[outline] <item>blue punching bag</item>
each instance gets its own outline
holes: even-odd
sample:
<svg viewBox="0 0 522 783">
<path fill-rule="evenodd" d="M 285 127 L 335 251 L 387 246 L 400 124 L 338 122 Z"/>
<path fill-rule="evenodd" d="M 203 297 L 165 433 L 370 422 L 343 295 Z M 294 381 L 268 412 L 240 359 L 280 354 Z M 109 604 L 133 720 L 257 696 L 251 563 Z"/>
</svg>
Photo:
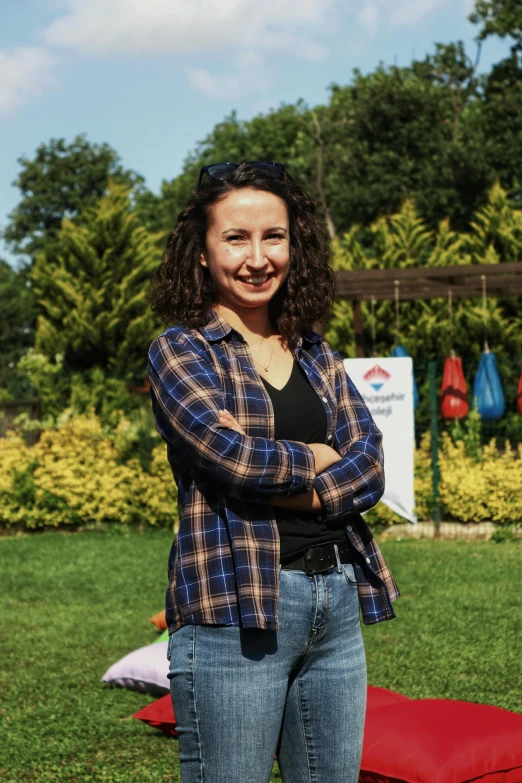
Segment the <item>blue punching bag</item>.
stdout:
<svg viewBox="0 0 522 783">
<path fill-rule="evenodd" d="M 505 410 L 505 399 L 497 367 L 495 354 L 486 347 L 481 356 L 477 373 L 474 381 L 473 398 L 477 400 L 478 411 L 483 419 L 488 420 L 495 420 L 501 418 Z"/>
<path fill-rule="evenodd" d="M 401 345 L 397 345 L 391 352 L 391 357 L 408 357 L 409 355 L 405 347 Z M 413 375 L 413 398 L 414 410 L 416 410 L 419 400 L 419 394 L 416 382 Z"/>
</svg>

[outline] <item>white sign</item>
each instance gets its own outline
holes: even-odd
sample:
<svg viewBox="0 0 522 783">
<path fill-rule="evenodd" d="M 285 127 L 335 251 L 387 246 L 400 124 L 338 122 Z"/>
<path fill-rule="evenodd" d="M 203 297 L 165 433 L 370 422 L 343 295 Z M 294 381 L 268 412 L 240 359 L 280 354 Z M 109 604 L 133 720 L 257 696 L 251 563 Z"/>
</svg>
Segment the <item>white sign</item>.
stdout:
<svg viewBox="0 0 522 783">
<path fill-rule="evenodd" d="M 344 364 L 348 374 L 367 405 L 376 424 L 383 434 L 383 441 L 385 476 L 385 492 L 381 500 L 393 511 L 415 524 L 418 520 L 414 510 L 414 448 L 413 364 L 411 357 L 384 357 L 372 358 L 345 359 Z"/>
</svg>

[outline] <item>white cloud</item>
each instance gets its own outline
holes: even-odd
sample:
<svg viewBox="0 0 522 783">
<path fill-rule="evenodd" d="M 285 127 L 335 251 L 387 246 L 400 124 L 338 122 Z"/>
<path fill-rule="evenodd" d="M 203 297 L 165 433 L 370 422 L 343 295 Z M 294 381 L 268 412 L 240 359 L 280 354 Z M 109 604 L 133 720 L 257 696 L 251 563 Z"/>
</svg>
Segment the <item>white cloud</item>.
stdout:
<svg viewBox="0 0 522 783">
<path fill-rule="evenodd" d="M 366 30 L 366 36 L 374 36 L 381 24 L 413 27 L 427 15 L 447 4 L 450 0 L 395 0 L 391 6 L 388 0 L 55 0 L 58 16 L 41 34 L 44 46 L 21 48 L 10 54 L 0 51 L 0 115 L 52 84 L 57 61 L 51 52 L 54 48 L 64 48 L 91 56 L 128 55 L 132 56 L 171 55 L 180 57 L 179 64 L 196 90 L 207 96 L 228 97 L 243 94 L 248 88 L 261 94 L 268 89 L 270 81 L 270 55 L 275 52 L 294 58 L 318 60 L 329 54 L 324 42 L 334 47 L 342 15 L 354 20 L 354 35 L 358 25 Z"/>
<path fill-rule="evenodd" d="M 379 10 L 377 6 L 373 3 L 365 3 L 358 15 L 358 19 L 365 27 L 370 28 L 374 28 L 378 21 L 379 15 Z"/>
<path fill-rule="evenodd" d="M 236 68 L 233 73 L 219 73 L 200 68 L 190 68 L 186 70 L 191 84 L 203 94 L 213 98 L 232 98 L 248 91 L 261 92 L 268 88 L 269 81 L 265 62 L 263 57 L 258 52 L 246 51 L 239 55 Z"/>
<path fill-rule="evenodd" d="M 9 113 L 13 108 L 21 104 L 31 95 L 39 94 L 43 89 L 55 84 L 54 70 L 57 64 L 57 59 L 44 49 L 35 47 L 26 47 L 15 50 L 10 54 L 5 51 L 0 50 L 0 115 Z"/>
<path fill-rule="evenodd" d="M 330 29 L 335 16 L 335 6 L 340 0 L 226 0 L 62 0 L 67 11 L 43 32 L 43 39 L 48 46 L 69 48 L 92 56 L 115 55 L 180 55 L 191 64 L 185 67 L 186 74 L 192 85 L 205 96 L 232 97 L 245 92 L 247 88 L 262 91 L 268 87 L 268 70 L 265 57 L 273 51 L 310 60 L 319 60 L 328 54 L 318 37 L 318 33 Z M 208 66 L 208 62 L 216 64 L 216 70 Z"/>
<path fill-rule="evenodd" d="M 375 32 L 378 25 L 384 23 L 397 27 L 404 26 L 413 27 L 434 11 L 448 4 L 448 0 L 397 0 L 392 4 L 387 0 L 364 0 L 357 4 L 358 11 L 357 18 L 360 23 L 370 31 Z"/>
<path fill-rule="evenodd" d="M 42 34 L 47 45 L 72 48 L 91 55 L 124 54 L 232 54 L 237 50 L 266 51 L 277 49 L 296 55 L 314 58 L 324 56 L 325 50 L 314 37 L 337 0 L 187 0 L 64 0 L 67 12 L 53 22 Z"/>
<path fill-rule="evenodd" d="M 421 19 L 440 7 L 447 4 L 447 0 L 401 0 L 393 6 L 393 10 L 390 17 L 390 24 L 414 27 Z M 390 7 L 386 2 L 386 7 Z"/>
</svg>

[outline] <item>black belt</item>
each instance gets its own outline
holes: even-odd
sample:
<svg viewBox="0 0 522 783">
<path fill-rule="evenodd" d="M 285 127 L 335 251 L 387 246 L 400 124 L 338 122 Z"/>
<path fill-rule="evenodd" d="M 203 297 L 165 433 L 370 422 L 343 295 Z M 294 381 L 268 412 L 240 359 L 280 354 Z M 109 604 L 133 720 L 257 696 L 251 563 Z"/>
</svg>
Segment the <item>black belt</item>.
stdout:
<svg viewBox="0 0 522 783">
<path fill-rule="evenodd" d="M 281 566 L 285 570 L 303 570 L 309 575 L 326 571 L 337 566 L 337 561 L 334 546 L 334 542 L 325 542 L 325 543 L 309 547 L 295 559 Z M 348 541 L 341 543 L 335 543 L 338 548 L 340 563 L 348 563 L 352 561 L 349 542 Z"/>
</svg>

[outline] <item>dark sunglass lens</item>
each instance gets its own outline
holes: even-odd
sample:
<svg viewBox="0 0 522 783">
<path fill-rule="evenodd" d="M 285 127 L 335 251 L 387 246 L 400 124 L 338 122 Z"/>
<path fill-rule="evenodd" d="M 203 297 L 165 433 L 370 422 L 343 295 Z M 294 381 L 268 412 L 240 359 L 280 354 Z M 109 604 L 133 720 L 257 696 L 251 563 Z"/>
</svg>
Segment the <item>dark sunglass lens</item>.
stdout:
<svg viewBox="0 0 522 783">
<path fill-rule="evenodd" d="M 222 181 L 228 179 L 231 175 L 233 171 L 237 168 L 237 164 L 229 163 L 219 164 L 211 165 L 207 170 L 207 172 L 211 178 Z"/>
<path fill-rule="evenodd" d="M 254 161 L 250 164 L 264 170 L 274 178 L 278 178 L 282 175 L 283 167 L 279 164 L 275 163 L 266 161 Z"/>
</svg>

